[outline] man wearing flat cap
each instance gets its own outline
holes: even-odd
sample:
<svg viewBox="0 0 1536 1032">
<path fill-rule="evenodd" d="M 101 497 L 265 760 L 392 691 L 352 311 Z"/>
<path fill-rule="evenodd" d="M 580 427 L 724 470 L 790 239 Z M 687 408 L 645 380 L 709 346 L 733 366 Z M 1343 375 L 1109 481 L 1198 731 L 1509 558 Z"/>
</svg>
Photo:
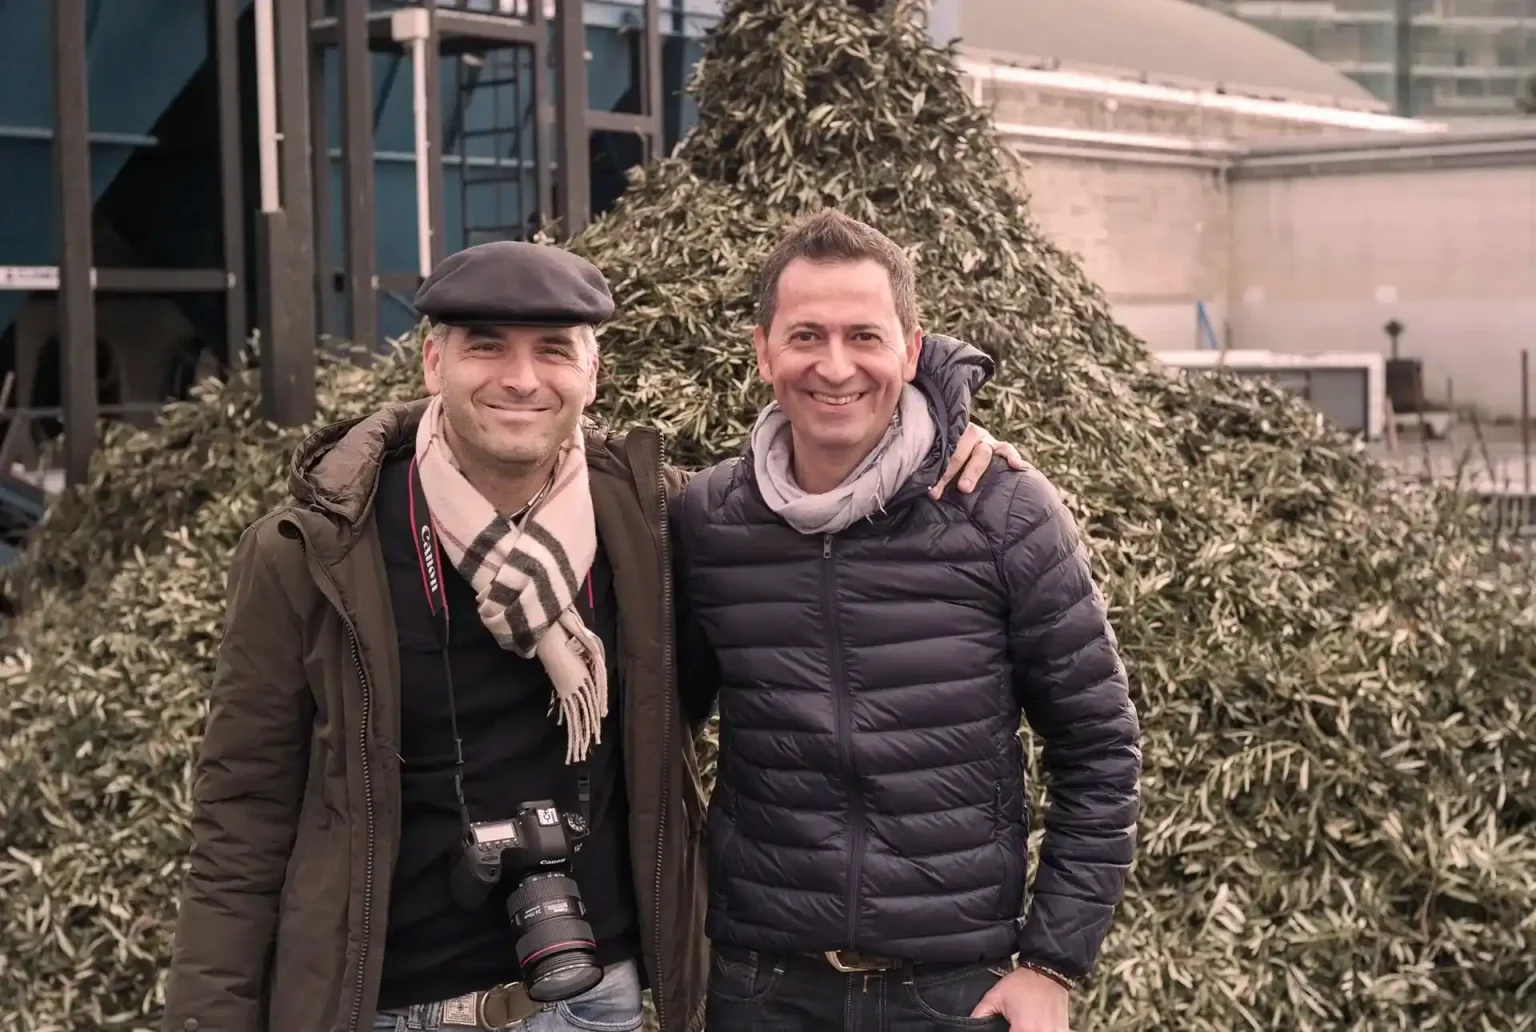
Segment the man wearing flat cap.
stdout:
<svg viewBox="0 0 1536 1032">
<path fill-rule="evenodd" d="M 296 451 L 289 479 L 293 500 L 251 525 L 231 558 L 225 631 L 195 778 L 190 865 L 182 899 L 163 1027 L 168 1032 L 378 1032 L 514 1028 L 531 1032 L 638 1029 L 642 987 L 650 987 L 662 1032 L 702 1029 L 709 960 L 705 935 L 704 801 L 691 742 L 714 699 L 710 657 L 691 642 L 686 601 L 673 590 L 668 510 L 686 477 L 666 464 L 657 432 L 601 433 L 580 418 L 597 393 L 598 328 L 614 307 L 601 272 L 560 247 L 496 241 L 450 255 L 421 286 L 415 305 L 430 324 L 422 350 L 427 398 L 319 430 Z M 995 443 L 975 427 L 949 473 L 986 467 Z"/>
</svg>

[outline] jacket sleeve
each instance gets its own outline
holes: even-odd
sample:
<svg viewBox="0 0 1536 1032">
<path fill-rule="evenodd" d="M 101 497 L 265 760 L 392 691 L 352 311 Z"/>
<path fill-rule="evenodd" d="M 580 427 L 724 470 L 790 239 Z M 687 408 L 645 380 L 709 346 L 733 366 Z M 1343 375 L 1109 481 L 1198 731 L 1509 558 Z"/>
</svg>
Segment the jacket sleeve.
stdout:
<svg viewBox="0 0 1536 1032">
<path fill-rule="evenodd" d="M 306 776 L 313 703 L 304 675 L 301 621 L 280 584 L 262 542 L 259 525 L 246 531 L 234 552 L 229 569 L 225 626 L 210 697 L 210 713 L 194 770 L 189 868 L 182 890 L 164 1020 L 165 1032 L 264 1032 L 265 988 L 269 958 L 274 945 L 280 893 L 294 840 Z"/>
<path fill-rule="evenodd" d="M 686 587 L 684 541 L 682 526 L 683 490 L 694 476 L 691 472 L 668 466 L 662 471 L 668 487 L 671 524 L 672 569 L 678 683 L 682 706 L 695 737 L 709 719 L 714 709 L 719 683 L 719 668 L 714 652 L 705 639 L 692 610 Z"/>
<path fill-rule="evenodd" d="M 1029 912 L 1019 937 L 1019 960 L 1077 984 L 1091 973 L 1117 905 L 1122 899 L 1136 843 L 1141 762 L 1139 720 L 1129 697 L 1127 678 L 1102 596 L 1092 579 L 1088 558 L 1074 520 L 1045 476 L 1033 468 L 1018 474 L 1010 505 L 1002 559 L 1010 606 L 1010 650 L 1018 699 L 1029 725 L 1042 742 L 1042 762 L 1047 782 L 1048 808 Z"/>
</svg>

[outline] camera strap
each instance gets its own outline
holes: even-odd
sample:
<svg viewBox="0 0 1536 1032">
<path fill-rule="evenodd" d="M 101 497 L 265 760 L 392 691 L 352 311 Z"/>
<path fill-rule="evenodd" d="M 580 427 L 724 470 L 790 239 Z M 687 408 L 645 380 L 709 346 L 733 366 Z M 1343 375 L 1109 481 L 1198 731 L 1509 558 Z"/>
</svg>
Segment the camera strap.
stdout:
<svg viewBox="0 0 1536 1032">
<path fill-rule="evenodd" d="M 472 824 L 464 793 L 464 760 L 462 740 L 458 726 L 450 650 L 451 617 L 441 565 L 446 555 L 440 550 L 430 509 L 417 469 L 417 461 L 413 456 L 408 473 L 410 492 L 409 511 L 425 593 L 441 648 L 451 731 L 454 737 L 455 753 L 454 789 L 464 831 Z M 591 786 L 588 762 L 582 760 L 571 764 L 576 783 L 576 812 L 564 814 L 564 819 L 571 836 L 573 850 L 579 852 L 590 829 Z M 585 590 L 578 594 L 577 606 L 589 626 L 594 626 L 595 604 L 590 571 L 585 580 Z"/>
</svg>

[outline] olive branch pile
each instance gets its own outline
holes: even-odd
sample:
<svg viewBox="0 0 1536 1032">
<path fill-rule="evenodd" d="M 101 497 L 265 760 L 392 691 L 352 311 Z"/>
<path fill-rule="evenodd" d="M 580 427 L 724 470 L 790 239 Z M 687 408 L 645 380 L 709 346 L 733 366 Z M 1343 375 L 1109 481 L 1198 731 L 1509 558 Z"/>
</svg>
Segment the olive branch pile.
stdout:
<svg viewBox="0 0 1536 1032">
<path fill-rule="evenodd" d="M 831 0 L 729 2 L 692 85 L 700 122 L 672 157 L 637 172 L 620 203 L 572 243 L 609 275 L 619 312 L 603 333 L 602 415 L 617 426 L 661 426 L 679 464 L 699 465 L 736 451 L 764 399 L 750 352 L 751 276 L 790 216 L 830 204 L 875 224 L 910 250 L 918 265 L 924 326 L 976 342 L 1000 364 L 975 417 L 1049 473 L 1085 526 L 1130 672 L 1146 753 L 1139 860 L 1094 983 L 1076 1002 L 1073 1027 L 1086 1030 L 1515 1030 L 1536 1028 L 1536 600 L 1531 569 L 1502 564 L 1480 513 L 1458 494 L 1399 483 L 1296 399 L 1231 377 L 1169 375 L 1111 315 L 1102 293 L 1033 224 L 1010 156 L 960 80 L 950 53 L 930 45 L 912 0 L 877 15 Z M 190 776 L 221 626 L 226 558 L 243 527 L 285 498 L 287 457 L 308 428 L 277 429 L 259 420 L 255 374 L 245 371 L 170 408 L 151 430 L 112 429 L 86 483 L 56 504 L 9 583 L 25 605 L 0 653 L 0 1030 L 151 1028 L 160 1002 L 187 836 Z M 370 368 L 327 362 L 319 372 L 319 423 L 351 417 L 421 392 L 417 343 L 407 340 Z"/>
</svg>

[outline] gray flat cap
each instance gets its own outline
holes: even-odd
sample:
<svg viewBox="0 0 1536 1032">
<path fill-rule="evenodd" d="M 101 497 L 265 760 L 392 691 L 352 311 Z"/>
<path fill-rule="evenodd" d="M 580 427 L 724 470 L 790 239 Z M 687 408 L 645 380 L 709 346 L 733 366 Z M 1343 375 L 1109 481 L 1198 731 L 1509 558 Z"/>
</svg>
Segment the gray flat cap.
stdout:
<svg viewBox="0 0 1536 1032">
<path fill-rule="evenodd" d="M 565 326 L 603 323 L 615 310 L 611 294 L 603 274 L 590 262 L 560 247 L 513 241 L 495 241 L 469 247 L 445 258 L 420 286 L 413 303 L 418 312 L 433 322 L 454 325 L 534 325 Z"/>
</svg>

